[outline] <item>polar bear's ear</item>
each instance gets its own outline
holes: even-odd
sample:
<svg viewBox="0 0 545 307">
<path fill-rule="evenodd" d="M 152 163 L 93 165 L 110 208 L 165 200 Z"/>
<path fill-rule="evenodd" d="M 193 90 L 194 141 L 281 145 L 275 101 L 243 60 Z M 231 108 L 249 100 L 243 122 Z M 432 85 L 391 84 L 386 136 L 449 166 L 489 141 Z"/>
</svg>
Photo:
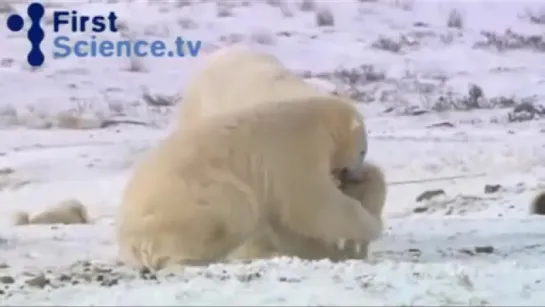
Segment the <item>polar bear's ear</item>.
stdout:
<svg viewBox="0 0 545 307">
<path fill-rule="evenodd" d="M 358 130 L 356 129 L 361 129 L 362 125 L 362 124 L 358 119 L 354 118 L 353 117 L 352 122 L 350 128 L 351 131 Z"/>
</svg>

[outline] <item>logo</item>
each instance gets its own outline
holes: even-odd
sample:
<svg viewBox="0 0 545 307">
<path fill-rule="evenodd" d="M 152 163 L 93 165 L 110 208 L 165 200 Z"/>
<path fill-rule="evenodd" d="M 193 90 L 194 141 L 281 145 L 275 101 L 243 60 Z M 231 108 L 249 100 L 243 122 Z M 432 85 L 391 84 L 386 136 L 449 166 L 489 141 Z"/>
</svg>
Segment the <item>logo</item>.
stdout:
<svg viewBox="0 0 545 307">
<path fill-rule="evenodd" d="M 116 24 L 117 15 L 112 11 L 105 15 L 88 15 L 80 14 L 75 10 L 53 10 L 52 15 L 52 30 L 53 50 L 50 57 L 56 59 L 71 57 L 89 57 L 93 58 L 104 57 L 195 57 L 199 54 L 202 44 L 201 40 L 186 40 L 179 36 L 168 42 L 161 40 L 138 40 L 122 39 L 116 40 L 102 39 L 96 35 L 106 32 L 117 33 L 118 29 Z M 31 24 L 27 32 L 27 37 L 31 45 L 30 51 L 27 55 L 27 61 L 30 66 L 35 67 L 43 66 L 46 56 L 41 48 L 41 44 L 45 38 L 45 33 L 40 24 L 41 19 L 45 16 L 45 7 L 39 3 L 31 3 L 26 10 Z M 21 15 L 13 14 L 8 17 L 7 24 L 8 29 L 14 32 L 22 31 L 25 27 L 25 21 Z M 91 33 L 88 39 L 74 39 L 62 32 L 73 33 Z"/>
<path fill-rule="evenodd" d="M 27 56 L 27 61 L 31 66 L 36 67 L 41 66 L 45 60 L 45 56 L 39 47 L 45 36 L 44 32 L 40 25 L 40 21 L 44 15 L 45 11 L 44 6 L 38 3 L 33 3 L 28 6 L 27 14 L 31 21 L 31 25 L 27 33 L 27 37 L 32 46 Z M 7 24 L 8 29 L 14 32 L 17 32 L 22 30 L 24 26 L 24 21 L 23 17 L 17 14 L 15 14 L 8 17 Z"/>
</svg>

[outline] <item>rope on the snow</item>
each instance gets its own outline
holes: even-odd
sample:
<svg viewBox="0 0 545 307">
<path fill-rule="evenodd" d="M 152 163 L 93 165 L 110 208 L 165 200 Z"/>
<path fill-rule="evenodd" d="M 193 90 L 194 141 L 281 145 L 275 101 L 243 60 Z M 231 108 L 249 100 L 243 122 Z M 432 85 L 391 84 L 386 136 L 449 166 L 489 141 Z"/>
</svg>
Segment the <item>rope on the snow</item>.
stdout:
<svg viewBox="0 0 545 307">
<path fill-rule="evenodd" d="M 442 177 L 428 178 L 424 179 L 408 180 L 389 182 L 386 184 L 391 185 L 403 185 L 408 184 L 423 183 L 428 182 L 443 181 L 457 179 L 473 178 L 485 176 L 487 174 L 485 173 L 476 173 L 478 174 L 461 175 Z"/>
</svg>

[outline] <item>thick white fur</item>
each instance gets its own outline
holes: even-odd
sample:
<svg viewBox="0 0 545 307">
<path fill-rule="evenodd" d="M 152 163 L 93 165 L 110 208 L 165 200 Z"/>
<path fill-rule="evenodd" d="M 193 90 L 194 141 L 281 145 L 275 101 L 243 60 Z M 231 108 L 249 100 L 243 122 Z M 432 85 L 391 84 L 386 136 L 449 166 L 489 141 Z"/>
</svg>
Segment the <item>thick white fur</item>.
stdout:
<svg viewBox="0 0 545 307">
<path fill-rule="evenodd" d="M 219 114 L 223 114 L 243 108 L 267 103 L 290 102 L 294 99 L 320 97 L 334 97 L 317 90 L 287 69 L 276 57 L 242 45 L 236 45 L 223 48 L 211 54 L 206 58 L 200 70 L 193 76 L 183 96 L 183 101 L 180 105 L 180 123 L 181 127 L 187 127 L 208 117 Z M 290 248 L 272 247 L 270 228 L 265 234 L 257 234 L 257 238 L 241 247 L 238 252 L 231 254 L 232 258 L 253 258 L 282 250 L 288 252 Z M 364 127 L 361 138 L 360 149 L 361 155 L 348 169 L 340 170 L 332 170 L 333 174 L 341 172 L 349 174 L 346 179 L 358 179 L 357 175 L 366 173 L 359 168 L 367 150 L 367 135 Z M 298 256 L 312 255 L 318 257 L 325 254 L 326 247 L 322 241 L 314 240 L 309 248 L 302 247 Z M 363 187 L 354 183 L 350 188 Z M 286 230 L 285 235 L 290 233 Z"/>
<path fill-rule="evenodd" d="M 287 69 L 275 56 L 255 50 L 247 46 L 241 45 L 231 45 L 217 50 L 204 58 L 200 68 L 191 78 L 183 95 L 183 100 L 179 106 L 180 123 L 186 126 L 205 117 L 217 114 L 224 114 L 232 110 L 236 110 L 242 107 L 271 102 L 289 101 L 300 98 L 320 97 L 325 95 L 319 92 L 313 87 Z"/>
<path fill-rule="evenodd" d="M 294 74 L 288 69 L 274 56 L 243 45 L 232 45 L 218 50 L 208 55 L 203 61 L 200 68 L 191 78 L 183 95 L 183 100 L 179 105 L 179 123 L 182 127 L 188 127 L 210 116 L 227 113 L 247 107 L 268 103 L 290 102 L 299 99 L 307 99 L 329 97 L 343 101 L 338 97 L 320 92 L 313 86 Z M 358 126 L 363 126 L 358 143 L 360 154 L 348 167 L 345 171 L 349 171 L 353 177 L 361 172 L 362 161 L 367 151 L 367 134 L 363 119 L 353 123 Z"/>
<path fill-rule="evenodd" d="M 86 224 L 90 222 L 88 212 L 85 206 L 77 199 L 67 199 L 50 208 L 45 210 L 42 212 L 32 215 L 27 212 L 19 212 L 14 215 L 14 225 L 41 224 Z"/>
<path fill-rule="evenodd" d="M 333 244 L 340 240 L 371 241 L 380 236 L 382 231 L 381 223 L 362 207 L 360 202 L 343 194 L 331 179 L 331 170 L 344 168 L 359 157 L 363 125 L 354 104 L 330 97 L 319 97 L 310 99 L 293 100 L 289 103 L 270 103 L 211 117 L 184 129 L 179 129 L 169 136 L 138 165 L 125 190 L 117 223 L 120 257 L 129 264 L 157 269 L 176 264 L 222 260 L 236 248 L 267 227 L 284 229 L 289 232 Z"/>
<path fill-rule="evenodd" d="M 342 240 L 336 244 L 327 244 L 322 241 L 305 237 L 289 231 L 283 231 L 280 227 L 280 233 L 267 229 L 237 249 L 229 255 L 228 259 L 233 260 L 264 258 L 279 256 L 294 256 L 306 259 L 322 259 L 326 258 L 336 261 L 351 259 L 367 259 L 369 242 L 364 241 L 360 242 L 347 240 Z M 340 189 L 347 195 L 359 201 L 363 207 L 377 219 L 382 220 L 382 212 L 386 201 L 387 189 L 385 178 L 381 168 L 371 163 L 365 163 L 361 175 L 362 180 L 354 181 L 339 174 Z"/>
</svg>

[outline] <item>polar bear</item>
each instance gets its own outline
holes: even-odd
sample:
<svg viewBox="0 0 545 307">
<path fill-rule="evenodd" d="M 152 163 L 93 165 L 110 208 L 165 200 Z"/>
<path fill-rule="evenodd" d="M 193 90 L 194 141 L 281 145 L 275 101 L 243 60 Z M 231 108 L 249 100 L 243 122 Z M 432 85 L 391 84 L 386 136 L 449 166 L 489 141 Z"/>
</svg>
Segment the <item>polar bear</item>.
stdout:
<svg viewBox="0 0 545 307">
<path fill-rule="evenodd" d="M 190 126 L 208 116 L 223 114 L 242 108 L 261 104 L 282 101 L 290 103 L 293 99 L 332 96 L 318 90 L 290 71 L 273 55 L 257 51 L 244 45 L 235 45 L 228 47 L 222 48 L 205 58 L 203 66 L 192 78 L 187 86 L 183 101 L 180 105 L 180 126 L 185 127 Z M 272 234 L 260 234 L 256 239 L 241 247 L 238 252 L 233 253 L 232 258 L 254 258 L 281 250 L 286 251 L 281 248 L 274 248 L 270 239 Z M 329 247 L 318 247 L 319 241 L 313 241 L 313 245 L 308 248 L 301 248 L 301 252 L 294 254 L 302 257 L 309 254 L 315 257 L 326 256 L 325 251 L 330 251 Z M 362 200 L 360 191 L 367 191 L 365 184 L 355 184 L 353 179 L 362 180 L 362 178 L 350 178 L 344 173 L 343 179 L 352 183 L 344 186 L 357 196 L 356 199 Z M 333 174 L 333 179 L 340 183 L 338 174 Z M 365 193 L 368 198 L 376 193 Z M 384 201 L 378 202 L 377 206 L 383 206 Z M 367 173 L 362 171 L 350 174 L 363 174 Z M 377 180 L 383 179 L 382 174 Z M 376 173 L 369 172 L 369 176 Z"/>
<path fill-rule="evenodd" d="M 533 200 L 531 204 L 531 210 L 530 210 L 532 214 L 541 215 L 545 215 L 545 191 L 538 193 Z"/>
<path fill-rule="evenodd" d="M 31 216 L 28 212 L 17 212 L 14 216 L 14 224 L 17 225 L 40 224 L 86 224 L 90 223 L 89 215 L 86 207 L 77 199 L 66 199 L 54 206 L 41 212 Z"/>
<path fill-rule="evenodd" d="M 326 244 L 321 241 L 309 238 L 293 233 L 289 233 L 285 230 L 280 235 L 275 233 L 270 229 L 266 229 L 257 235 L 228 255 L 227 260 L 245 260 L 261 258 L 269 258 L 277 256 L 293 256 L 310 260 L 322 259 L 326 258 L 335 261 L 350 259 L 367 259 L 369 242 L 340 241 L 336 244 Z M 387 187 L 383 171 L 376 165 L 365 161 L 360 179 L 355 181 L 341 173 L 336 178 L 341 190 L 348 196 L 360 201 L 361 205 L 377 219 L 382 220 L 382 212 L 386 201 Z"/>
<path fill-rule="evenodd" d="M 360 202 L 343 194 L 331 179 L 331 169 L 361 170 L 361 152 L 366 150 L 362 137 L 365 133 L 360 115 L 352 103 L 329 97 L 293 100 L 289 103 L 269 103 L 211 117 L 185 129 L 176 129 L 138 165 L 125 190 L 116 224 L 121 260 L 130 265 L 158 269 L 178 264 L 204 263 L 223 260 L 236 248 L 247 241 L 264 227 L 271 227 L 276 234 L 278 228 L 307 237 L 333 244 L 341 240 L 372 241 L 382 234 L 382 224 L 361 206 Z"/>
<path fill-rule="evenodd" d="M 322 93 L 286 68 L 275 56 L 259 51 L 244 45 L 232 45 L 218 50 L 205 57 L 198 71 L 194 74 L 188 83 L 178 107 L 179 116 L 179 124 L 185 126 L 190 125 L 204 117 L 227 112 L 243 107 L 274 101 L 289 101 L 293 99 L 325 96 L 327 93 Z"/>
</svg>

